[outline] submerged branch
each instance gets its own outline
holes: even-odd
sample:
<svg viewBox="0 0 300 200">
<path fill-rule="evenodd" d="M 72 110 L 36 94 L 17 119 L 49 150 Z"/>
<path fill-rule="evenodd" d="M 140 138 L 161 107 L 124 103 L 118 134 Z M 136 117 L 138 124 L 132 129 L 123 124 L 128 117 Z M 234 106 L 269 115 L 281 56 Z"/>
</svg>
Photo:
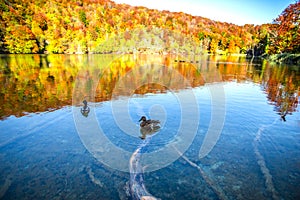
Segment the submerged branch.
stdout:
<svg viewBox="0 0 300 200">
<path fill-rule="evenodd" d="M 220 199 L 225 200 L 229 199 L 227 197 L 221 188 L 205 173 L 202 168 L 195 163 L 190 160 L 185 156 L 174 146 L 173 146 L 174 148 L 181 157 L 188 163 L 193 167 L 197 168 L 199 171 L 202 177 L 215 193 L 218 197 Z"/>
<path fill-rule="evenodd" d="M 277 121 L 279 119 L 275 119 L 273 123 L 267 126 L 264 126 L 260 127 L 253 141 L 253 145 L 254 151 L 257 161 L 258 164 L 263 175 L 265 179 L 265 183 L 267 191 L 271 194 L 273 199 L 277 200 L 280 199 L 278 195 L 278 193 L 275 188 L 272 180 L 272 176 L 270 173 L 269 169 L 267 168 L 265 160 L 261 153 L 259 151 L 258 147 L 258 143 L 260 140 L 262 133 L 266 127 L 268 127 L 274 125 Z"/>
</svg>

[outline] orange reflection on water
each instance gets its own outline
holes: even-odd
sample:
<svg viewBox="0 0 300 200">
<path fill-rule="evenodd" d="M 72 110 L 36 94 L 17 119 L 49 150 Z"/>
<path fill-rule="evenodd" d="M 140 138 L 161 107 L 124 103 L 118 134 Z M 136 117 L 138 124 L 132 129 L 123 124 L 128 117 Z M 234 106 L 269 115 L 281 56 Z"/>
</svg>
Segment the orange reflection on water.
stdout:
<svg viewBox="0 0 300 200">
<path fill-rule="evenodd" d="M 267 97 L 271 104 L 274 105 L 274 110 L 279 113 L 283 118 L 288 114 L 295 112 L 299 102 L 298 101 L 299 97 L 300 87 L 299 83 L 300 79 L 299 67 L 297 68 L 282 66 L 275 66 L 277 67 L 267 68 L 266 70 L 268 75 L 269 76 L 262 80 L 262 83 L 267 94 Z"/>
<path fill-rule="evenodd" d="M 109 100 L 113 97 L 124 96 L 130 96 L 134 94 L 138 94 L 142 95 L 148 93 L 165 93 L 169 90 L 176 91 L 183 89 L 204 85 L 205 81 L 203 80 L 202 76 L 195 66 L 189 63 L 178 63 L 174 62 L 174 57 L 170 56 L 150 56 L 142 55 L 138 59 L 131 55 L 125 55 L 120 58 L 115 60 L 100 74 L 98 83 L 96 87 L 95 101 Z"/>
<path fill-rule="evenodd" d="M 130 96 L 134 94 L 143 95 L 149 93 L 165 93 L 169 91 L 176 92 L 180 90 L 202 86 L 209 83 L 235 81 L 240 82 L 250 81 L 261 84 L 263 89 L 267 94 L 268 101 L 274 105 L 275 111 L 282 115 L 294 112 L 298 104 L 300 79 L 299 67 L 294 67 L 271 65 L 265 61 L 256 64 L 248 61 L 243 57 L 209 56 L 200 56 L 191 58 L 172 55 L 149 55 L 142 54 L 138 55 L 24 55 L 0 55 L 0 83 L 0 120 L 10 115 L 21 116 L 27 113 L 49 111 L 75 102 L 82 104 L 83 99 L 95 102 L 105 101 L 125 96 Z M 75 91 L 81 99 L 72 99 Z"/>
</svg>

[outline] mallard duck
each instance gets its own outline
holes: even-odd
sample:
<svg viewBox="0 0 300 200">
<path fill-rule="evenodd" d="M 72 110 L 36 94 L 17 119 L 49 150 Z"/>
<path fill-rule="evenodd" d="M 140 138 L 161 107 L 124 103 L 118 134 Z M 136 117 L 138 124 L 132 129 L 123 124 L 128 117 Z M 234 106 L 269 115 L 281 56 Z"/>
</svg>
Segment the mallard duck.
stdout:
<svg viewBox="0 0 300 200">
<path fill-rule="evenodd" d="M 153 120 L 149 119 L 147 120 L 145 116 L 142 116 L 140 120 L 139 119 L 139 123 L 141 120 L 140 127 L 144 128 L 149 127 L 151 127 L 152 128 L 159 125 L 160 123 L 160 121 L 158 120 Z"/>
<path fill-rule="evenodd" d="M 81 112 L 83 116 L 87 117 L 90 111 L 90 109 L 87 104 L 87 102 L 85 99 L 82 103 L 85 105 L 81 108 Z"/>
</svg>

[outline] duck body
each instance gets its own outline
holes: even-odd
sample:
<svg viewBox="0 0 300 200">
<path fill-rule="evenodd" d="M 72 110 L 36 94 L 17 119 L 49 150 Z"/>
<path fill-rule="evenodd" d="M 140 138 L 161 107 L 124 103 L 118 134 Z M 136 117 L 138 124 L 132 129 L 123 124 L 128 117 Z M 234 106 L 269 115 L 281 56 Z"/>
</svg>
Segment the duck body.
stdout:
<svg viewBox="0 0 300 200">
<path fill-rule="evenodd" d="M 140 120 L 138 121 L 141 122 L 140 125 L 140 127 L 145 128 L 149 127 L 152 128 L 158 126 L 159 126 L 160 122 L 159 120 L 153 120 L 149 119 L 147 120 L 145 116 L 142 116 Z"/>
</svg>

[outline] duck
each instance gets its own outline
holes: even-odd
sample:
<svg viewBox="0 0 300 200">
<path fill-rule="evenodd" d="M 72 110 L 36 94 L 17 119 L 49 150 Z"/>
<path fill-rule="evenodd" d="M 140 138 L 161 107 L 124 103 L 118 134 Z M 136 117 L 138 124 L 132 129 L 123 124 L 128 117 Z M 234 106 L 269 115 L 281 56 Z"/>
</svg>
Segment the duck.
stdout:
<svg viewBox="0 0 300 200">
<path fill-rule="evenodd" d="M 85 110 L 89 109 L 87 105 L 87 101 L 85 100 L 84 99 L 82 103 L 84 104 L 83 109 L 84 110 Z"/>
<path fill-rule="evenodd" d="M 158 120 L 153 120 L 149 119 L 147 120 L 145 116 L 142 116 L 140 120 L 139 119 L 139 123 L 141 120 L 140 127 L 141 127 L 140 130 L 141 136 L 139 137 L 143 140 L 147 138 L 145 137 L 152 135 L 160 130 L 161 126 L 160 128 L 160 121 Z"/>
<path fill-rule="evenodd" d="M 90 108 L 88 107 L 87 102 L 85 99 L 82 103 L 85 105 L 81 108 L 81 114 L 86 117 L 88 117 L 89 111 L 90 113 Z"/>
<path fill-rule="evenodd" d="M 142 116 L 139 121 L 140 123 L 141 121 L 140 126 L 141 128 L 145 128 L 149 127 L 153 128 L 154 127 L 159 126 L 160 122 L 159 120 L 153 120 L 149 119 L 147 120 L 145 116 Z"/>
</svg>

